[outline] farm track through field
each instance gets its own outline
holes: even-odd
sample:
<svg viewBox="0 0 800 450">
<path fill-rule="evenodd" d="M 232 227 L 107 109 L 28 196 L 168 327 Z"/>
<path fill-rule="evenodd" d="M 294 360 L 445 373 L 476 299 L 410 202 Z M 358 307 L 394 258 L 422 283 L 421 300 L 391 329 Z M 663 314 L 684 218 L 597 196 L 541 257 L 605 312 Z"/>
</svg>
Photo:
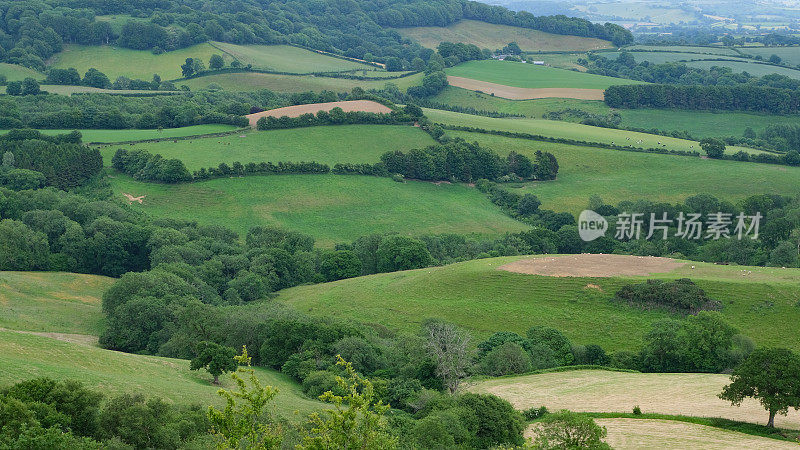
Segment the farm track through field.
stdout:
<svg viewBox="0 0 800 450">
<path fill-rule="evenodd" d="M 457 87 L 469 90 L 477 91 L 503 98 L 514 100 L 524 100 L 550 98 L 567 98 L 583 100 L 604 100 L 604 89 L 564 88 L 523 88 L 510 86 L 456 76 L 447 76 L 448 81 L 451 86 Z"/>
<path fill-rule="evenodd" d="M 350 101 L 334 102 L 299 105 L 280 108 L 270 110 L 252 114 L 246 116 L 249 120 L 251 127 L 256 128 L 258 120 L 262 117 L 281 117 L 285 116 L 292 117 L 298 117 L 307 113 L 315 114 L 320 111 L 329 111 L 337 107 L 341 108 L 345 112 L 359 111 L 364 112 L 389 114 L 392 110 L 386 106 L 376 102 L 367 100 L 358 100 L 356 101 Z"/>
</svg>

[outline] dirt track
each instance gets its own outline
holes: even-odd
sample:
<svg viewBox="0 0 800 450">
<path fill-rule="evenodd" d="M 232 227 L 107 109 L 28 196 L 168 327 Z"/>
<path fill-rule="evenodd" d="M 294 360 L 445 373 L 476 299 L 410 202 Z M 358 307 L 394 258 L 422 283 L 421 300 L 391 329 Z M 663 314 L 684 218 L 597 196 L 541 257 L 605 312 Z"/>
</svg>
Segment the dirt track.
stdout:
<svg viewBox="0 0 800 450">
<path fill-rule="evenodd" d="M 585 100 L 604 100 L 604 90 L 600 89 L 560 88 L 522 88 L 498 84 L 466 78 L 453 76 L 448 76 L 447 78 L 450 85 L 470 90 L 479 91 L 499 97 L 515 100 L 550 98 L 569 98 Z"/>
<path fill-rule="evenodd" d="M 246 116 L 249 120 L 251 127 L 255 128 L 257 122 L 260 118 L 265 116 L 280 117 L 286 116 L 291 117 L 297 117 L 304 114 L 309 113 L 315 114 L 320 111 L 329 111 L 334 108 L 339 107 L 345 112 L 358 111 L 377 113 L 390 113 L 391 109 L 386 106 L 376 102 L 367 100 L 358 100 L 356 101 L 350 101 L 334 102 L 299 105 L 280 108 L 275 109 L 252 114 Z"/>
<path fill-rule="evenodd" d="M 624 276 L 645 276 L 655 273 L 667 273 L 686 264 L 669 258 L 603 254 L 580 254 L 578 255 L 571 255 L 522 259 L 499 267 L 500 270 L 518 273 L 550 276 L 557 277 L 601 277 Z"/>
</svg>

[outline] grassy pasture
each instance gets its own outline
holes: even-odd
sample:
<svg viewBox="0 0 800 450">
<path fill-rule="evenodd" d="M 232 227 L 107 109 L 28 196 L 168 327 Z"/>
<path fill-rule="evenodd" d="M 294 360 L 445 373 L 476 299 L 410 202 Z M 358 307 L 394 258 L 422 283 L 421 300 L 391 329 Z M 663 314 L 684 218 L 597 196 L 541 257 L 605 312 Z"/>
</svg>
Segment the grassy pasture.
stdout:
<svg viewBox="0 0 800 450">
<path fill-rule="evenodd" d="M 772 124 L 795 124 L 798 117 L 727 111 L 722 112 L 702 111 L 689 111 L 670 109 L 616 109 L 622 117 L 622 126 L 646 129 L 658 129 L 668 131 L 687 131 L 699 138 L 721 136 L 741 136 L 747 127 L 752 127 L 757 133 Z M 608 115 L 612 110 L 602 102 L 572 99 L 560 99 L 556 98 L 527 100 L 510 100 L 460 88 L 449 86 L 435 96 L 431 97 L 431 101 L 457 106 L 474 108 L 480 110 L 520 115 L 536 119 L 541 118 L 547 112 L 569 109 L 577 109 L 594 114 Z M 579 118 L 567 118 L 571 121 L 580 122 Z"/>
<path fill-rule="evenodd" d="M 223 74 L 204 76 L 182 81 L 178 84 L 187 86 L 194 90 L 204 89 L 213 83 L 228 91 L 252 91 L 262 89 L 291 93 L 313 91 L 317 92 L 327 90 L 338 92 L 348 92 L 357 86 L 366 89 L 381 89 L 388 83 L 393 83 L 403 90 L 411 86 L 420 84 L 424 74 L 417 74 L 401 78 L 384 80 L 368 80 L 364 81 L 352 79 L 324 77 L 317 77 L 310 75 L 297 76 L 293 75 L 283 75 L 259 73 L 228 73 Z"/>
<path fill-rule="evenodd" d="M 642 51 L 628 52 L 634 59 L 638 63 L 646 61 L 656 64 L 685 61 L 692 61 L 722 58 L 738 61 L 745 63 L 751 63 L 748 59 L 725 55 L 714 55 L 684 52 L 675 52 L 657 51 L 651 52 Z M 620 52 L 603 52 L 601 55 L 609 59 L 615 59 L 619 56 Z M 715 65 L 720 65 L 725 62 L 719 61 L 713 61 L 721 63 Z"/>
<path fill-rule="evenodd" d="M 489 60 L 471 61 L 446 69 L 448 75 L 474 79 L 504 85 L 525 88 L 571 88 L 604 89 L 612 85 L 629 84 L 641 84 L 641 82 L 590 74 L 544 66 L 513 62 Z"/>
<path fill-rule="evenodd" d="M 698 193 L 708 193 L 730 201 L 737 201 L 752 195 L 779 192 L 794 192 L 800 189 L 800 168 L 731 161 L 722 161 L 689 157 L 620 151 L 542 142 L 465 132 L 447 132 L 450 136 L 463 138 L 470 142 L 476 141 L 502 154 L 512 151 L 531 156 L 537 150 L 549 151 L 557 157 L 560 168 L 557 180 L 539 183 L 535 182 L 523 184 L 517 190 L 520 194 L 529 193 L 537 195 L 543 203 L 544 208 L 579 214 L 586 206 L 591 195 L 600 195 L 606 202 L 615 203 L 625 200 L 646 199 L 674 203 Z"/>
<path fill-rule="evenodd" d="M 416 127 L 388 125 L 343 125 L 254 132 L 217 137 L 136 144 L 133 149 L 141 149 L 170 158 L 181 159 L 191 171 L 205 167 L 216 166 L 223 161 L 229 165 L 236 160 L 244 164 L 249 162 L 314 161 L 331 165 L 338 163 L 374 163 L 379 161 L 380 155 L 388 151 L 421 148 L 436 143 L 429 135 Z M 118 147 L 108 146 L 101 150 L 105 162 L 108 166 Z"/>
<path fill-rule="evenodd" d="M 99 307 L 102 294 L 115 280 L 100 276 L 65 273 L 35 272 L 0 272 L 0 308 L 3 312 L 0 316 L 0 328 L 31 331 L 98 335 L 102 329 L 103 317 Z"/>
<path fill-rule="evenodd" d="M 522 115 L 532 118 L 541 118 L 546 112 L 574 108 L 597 114 L 606 114 L 611 110 L 603 102 L 598 101 L 558 98 L 551 98 L 524 100 L 512 100 L 489 95 L 484 93 L 451 86 L 447 87 L 435 96 L 430 97 L 431 101 L 449 105 L 474 108 L 478 110 L 491 111 L 510 114 Z"/>
<path fill-rule="evenodd" d="M 453 125 L 475 127 L 493 130 L 534 134 L 552 137 L 619 145 L 643 148 L 663 148 L 671 150 L 694 151 L 701 151 L 698 142 L 681 139 L 644 133 L 590 126 L 561 121 L 537 119 L 498 119 L 439 110 L 426 109 L 425 113 L 433 122 Z M 759 153 L 759 150 L 735 146 L 729 146 L 727 152 L 734 153 L 741 150 L 751 153 Z"/>
<path fill-rule="evenodd" d="M 122 192 L 137 196 L 146 195 L 143 203 L 132 206 L 157 217 L 171 217 L 195 220 L 200 223 L 225 225 L 243 234 L 255 225 L 273 225 L 315 236 L 320 245 L 331 246 L 336 243 L 350 241 L 362 235 L 392 232 L 411 235 L 430 233 L 475 233 L 492 235 L 526 229 L 524 225 L 506 216 L 482 194 L 466 186 L 420 182 L 397 183 L 387 178 L 335 175 L 284 175 L 218 179 L 194 183 L 167 185 L 137 182 L 128 177 L 117 174 L 111 181 L 114 194 L 122 199 Z"/>
<path fill-rule="evenodd" d="M 796 79 L 800 79 L 800 70 L 784 67 L 766 64 L 762 64 L 751 62 L 729 61 L 692 61 L 685 64 L 688 66 L 703 69 L 708 69 L 714 66 L 730 67 L 734 73 L 746 72 L 754 76 L 762 76 L 772 74 L 777 74 L 784 75 L 790 78 Z"/>
<path fill-rule="evenodd" d="M 599 22 L 608 20 L 611 18 L 620 18 L 626 21 L 645 21 L 663 24 L 689 22 L 697 19 L 696 15 L 679 8 L 674 8 L 664 7 L 656 3 L 651 3 L 632 1 L 623 1 L 625 2 L 603 3 L 591 3 L 593 9 L 589 10 L 588 4 L 574 7 L 575 9 L 591 16 L 591 20 Z"/>
<path fill-rule="evenodd" d="M 153 91 L 131 90 L 121 90 L 98 88 L 87 86 L 55 85 L 41 85 L 42 90 L 52 94 L 64 95 L 68 96 L 74 94 L 90 93 L 115 95 L 136 94 L 167 95 L 176 95 L 180 93 L 176 91 Z"/>
<path fill-rule="evenodd" d="M 719 417 L 737 421 L 766 424 L 768 414 L 758 402 L 752 399 L 745 400 L 739 408 L 716 397 L 730 380 L 727 374 L 689 374 L 630 373 L 596 370 L 581 370 L 576 371 L 507 377 L 478 382 L 468 387 L 469 391 L 495 394 L 508 400 L 518 409 L 545 406 L 550 410 L 567 409 L 579 412 L 630 412 L 635 405 L 639 405 L 643 412 L 704 417 Z M 800 413 L 793 410 L 786 416 L 776 416 L 776 426 L 800 429 Z M 765 442 L 780 444 L 780 441 L 769 440 Z"/>
<path fill-rule="evenodd" d="M 413 27 L 395 29 L 399 34 L 429 48 L 436 48 L 440 42 L 459 42 L 476 45 L 481 48 L 499 49 L 511 42 L 516 42 L 523 50 L 531 52 L 544 51 L 581 51 L 610 48 L 610 42 L 594 38 L 560 35 L 529 29 L 470 20 L 463 20 L 446 27 Z"/>
<path fill-rule="evenodd" d="M 650 51 L 659 51 L 680 52 L 706 54 L 713 55 L 734 56 L 738 56 L 739 52 L 734 49 L 726 47 L 715 47 L 693 46 L 669 46 L 647 45 L 635 45 L 626 47 L 627 50 Z"/>
<path fill-rule="evenodd" d="M 795 46 L 791 47 L 744 47 L 739 49 L 744 53 L 755 56 L 761 56 L 766 60 L 768 60 L 770 56 L 774 54 L 779 56 L 784 62 L 792 65 L 796 65 L 800 64 L 800 46 Z"/>
<path fill-rule="evenodd" d="M 31 77 L 38 80 L 44 79 L 44 74 L 32 69 L 20 65 L 5 63 L 0 63 L 0 74 L 6 77 L 7 81 L 20 81 L 26 78 Z"/>
<path fill-rule="evenodd" d="M 75 68 L 82 76 L 90 68 L 94 67 L 107 75 L 112 82 L 119 76 L 124 76 L 137 79 L 150 80 L 154 74 L 158 74 L 164 79 L 174 79 L 182 77 L 181 66 L 188 57 L 201 59 L 207 68 L 209 59 L 214 54 L 224 54 L 206 42 L 189 47 L 156 55 L 149 51 L 128 49 L 119 47 L 107 46 L 64 45 L 64 50 L 53 57 L 50 66 L 58 68 Z M 226 56 L 226 63 L 230 63 L 233 59 Z"/>
<path fill-rule="evenodd" d="M 213 42 L 212 45 L 223 51 L 228 55 L 238 60 L 244 65 L 251 64 L 255 68 L 280 72 L 302 73 L 321 72 L 333 72 L 357 70 L 372 70 L 377 69 L 370 65 L 325 55 L 312 51 L 288 45 L 240 45 L 218 42 Z"/>
<path fill-rule="evenodd" d="M 499 266 L 524 258 L 517 256 L 469 261 L 446 266 L 387 274 L 380 274 L 323 284 L 297 287 L 282 291 L 277 300 L 312 315 L 334 317 L 384 325 L 390 328 L 414 332 L 425 319 L 435 317 L 451 321 L 472 331 L 479 340 L 499 330 L 523 333 L 533 325 L 545 325 L 561 330 L 576 344 L 598 344 L 610 351 L 638 349 L 651 322 L 670 316 L 664 312 L 643 310 L 613 302 L 613 294 L 625 283 L 646 278 L 673 279 L 690 276 L 712 297 L 723 302 L 723 314 L 729 322 L 760 345 L 778 345 L 800 350 L 800 338 L 796 332 L 800 311 L 796 304 L 799 298 L 800 270 L 752 268 L 753 278 L 742 278 L 740 267 L 693 263 L 699 269 L 691 270 L 687 265 L 666 274 L 626 278 L 550 277 L 520 274 L 497 270 Z M 775 304 L 770 308 L 757 308 L 766 298 Z M 630 411 L 631 405 L 625 405 L 624 411 Z"/>
<path fill-rule="evenodd" d="M 221 124 L 205 124 L 176 128 L 167 128 L 160 131 L 156 129 L 89 129 L 79 130 L 83 136 L 82 140 L 86 143 L 113 143 L 153 139 L 158 139 L 182 137 L 194 136 L 215 133 L 219 133 L 236 130 L 236 126 Z M 50 135 L 64 134 L 73 131 L 62 129 L 47 129 L 45 130 L 40 130 L 43 134 Z M 0 130 L 0 135 L 5 134 L 9 130 Z"/>
<path fill-rule="evenodd" d="M 139 393 L 149 396 L 157 396 L 177 404 L 189 405 L 193 404 L 222 406 L 225 402 L 217 394 L 219 387 L 211 384 L 211 377 L 204 371 L 189 371 L 189 361 L 177 359 L 130 354 L 100 349 L 93 346 L 59 340 L 44 336 L 15 331 L 0 330 L 0 388 L 25 380 L 38 377 L 49 377 L 60 380 L 67 379 L 79 380 L 92 389 L 101 390 L 111 395 L 126 393 Z M 279 392 L 275 399 L 276 412 L 291 419 L 297 410 L 304 415 L 322 407 L 323 403 L 304 397 L 299 386 L 284 375 L 274 371 L 258 368 L 256 371 L 262 383 L 279 388 Z M 220 380 L 224 388 L 234 388 L 234 383 L 226 376 L 221 376 Z"/>
</svg>

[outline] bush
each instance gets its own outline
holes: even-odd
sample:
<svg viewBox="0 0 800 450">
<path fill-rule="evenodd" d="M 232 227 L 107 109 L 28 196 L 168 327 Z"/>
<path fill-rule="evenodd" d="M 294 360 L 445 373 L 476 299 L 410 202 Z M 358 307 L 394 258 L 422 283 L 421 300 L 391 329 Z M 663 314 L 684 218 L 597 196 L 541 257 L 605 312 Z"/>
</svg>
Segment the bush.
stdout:
<svg viewBox="0 0 800 450">
<path fill-rule="evenodd" d="M 642 415 L 642 412 L 639 406 L 637 404 L 633 409 L 632 411 L 634 415 Z"/>
<path fill-rule="evenodd" d="M 704 310 L 718 310 L 722 307 L 721 303 L 708 297 L 704 291 L 689 279 L 680 279 L 669 282 L 658 280 L 648 280 L 644 283 L 630 284 L 624 286 L 614 295 L 617 300 L 626 302 L 630 305 L 648 309 L 665 309 L 669 311 L 684 314 L 694 314 Z"/>
<path fill-rule="evenodd" d="M 525 419 L 530 421 L 538 419 L 548 414 L 548 409 L 544 406 L 537 408 L 533 407 L 523 411 L 523 415 Z"/>
<path fill-rule="evenodd" d="M 524 373 L 531 370 L 531 359 L 528 353 L 518 343 L 512 342 L 506 342 L 487 353 L 481 360 L 479 364 L 479 369 L 482 374 L 497 376 Z"/>
<path fill-rule="evenodd" d="M 378 272 L 391 272 L 405 270 L 416 269 L 426 267 L 433 262 L 430 253 L 423 242 L 413 238 L 395 235 L 387 237 L 381 241 L 377 249 L 377 268 Z"/>
<path fill-rule="evenodd" d="M 606 429 L 597 425 L 592 418 L 564 410 L 557 413 L 549 414 L 539 423 L 534 442 L 535 448 L 548 449 L 610 449 L 610 447 L 601 440 L 606 437 L 607 433 Z"/>
</svg>

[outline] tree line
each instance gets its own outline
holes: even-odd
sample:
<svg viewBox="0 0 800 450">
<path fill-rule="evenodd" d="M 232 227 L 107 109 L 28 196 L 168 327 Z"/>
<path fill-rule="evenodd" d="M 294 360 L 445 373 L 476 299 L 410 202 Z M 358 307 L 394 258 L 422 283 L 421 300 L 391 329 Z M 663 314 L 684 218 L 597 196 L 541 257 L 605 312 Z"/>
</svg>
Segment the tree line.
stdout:
<svg viewBox="0 0 800 450">
<path fill-rule="evenodd" d="M 730 110 L 764 112 L 774 114 L 797 114 L 800 110 L 800 92 L 795 90 L 747 85 L 721 86 L 692 86 L 653 84 L 645 85 L 621 85 L 608 87 L 605 92 L 605 101 L 608 106 L 615 108 L 672 108 L 692 110 Z"/>
</svg>

